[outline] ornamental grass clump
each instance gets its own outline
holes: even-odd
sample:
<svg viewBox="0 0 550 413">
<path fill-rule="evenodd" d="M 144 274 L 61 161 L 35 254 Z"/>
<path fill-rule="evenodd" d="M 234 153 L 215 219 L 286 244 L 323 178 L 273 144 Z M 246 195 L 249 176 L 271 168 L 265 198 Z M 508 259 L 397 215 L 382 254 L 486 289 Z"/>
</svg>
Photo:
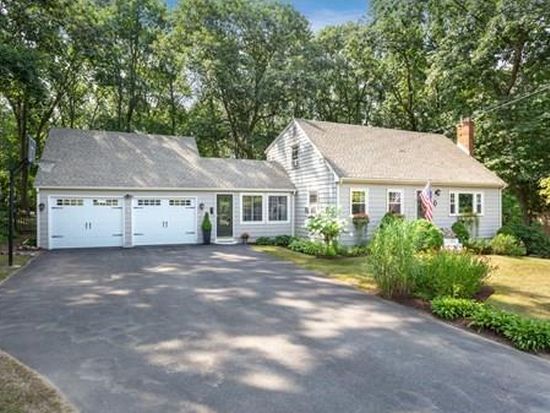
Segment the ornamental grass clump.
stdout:
<svg viewBox="0 0 550 413">
<path fill-rule="evenodd" d="M 393 218 L 377 231 L 370 245 L 369 267 L 382 296 L 389 298 L 396 298 L 408 296 L 413 291 L 415 283 L 415 277 L 418 267 L 418 260 L 415 255 L 416 251 L 416 225 L 412 222 Z"/>
<path fill-rule="evenodd" d="M 422 257 L 416 281 L 416 294 L 424 298 L 429 299 L 440 296 L 447 296 L 457 298 L 471 298 L 480 290 L 483 283 L 489 275 L 492 269 L 487 259 L 465 252 L 439 251 L 438 253 L 432 254 L 427 254 Z"/>
</svg>

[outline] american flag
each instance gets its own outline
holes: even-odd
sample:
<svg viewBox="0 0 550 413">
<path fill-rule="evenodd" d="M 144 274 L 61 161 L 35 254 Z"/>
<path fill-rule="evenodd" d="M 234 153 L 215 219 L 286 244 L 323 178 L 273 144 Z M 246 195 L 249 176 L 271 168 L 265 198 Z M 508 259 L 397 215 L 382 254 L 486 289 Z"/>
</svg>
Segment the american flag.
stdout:
<svg viewBox="0 0 550 413">
<path fill-rule="evenodd" d="M 434 206 L 431 185 L 429 181 L 420 194 L 421 201 L 423 206 L 424 214 L 425 219 L 431 222 L 433 221 L 433 214 Z"/>
</svg>

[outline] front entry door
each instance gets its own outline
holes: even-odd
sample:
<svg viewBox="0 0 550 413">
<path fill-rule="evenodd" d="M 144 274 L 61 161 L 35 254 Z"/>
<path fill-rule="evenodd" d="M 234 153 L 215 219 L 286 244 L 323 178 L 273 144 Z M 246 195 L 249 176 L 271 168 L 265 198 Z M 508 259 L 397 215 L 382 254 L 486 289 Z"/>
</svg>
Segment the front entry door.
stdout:
<svg viewBox="0 0 550 413">
<path fill-rule="evenodd" d="M 216 226 L 217 230 L 215 235 L 219 238 L 228 237 L 233 237 L 233 196 L 226 194 L 218 194 L 217 197 L 217 204 L 216 211 L 217 209 Z"/>
</svg>

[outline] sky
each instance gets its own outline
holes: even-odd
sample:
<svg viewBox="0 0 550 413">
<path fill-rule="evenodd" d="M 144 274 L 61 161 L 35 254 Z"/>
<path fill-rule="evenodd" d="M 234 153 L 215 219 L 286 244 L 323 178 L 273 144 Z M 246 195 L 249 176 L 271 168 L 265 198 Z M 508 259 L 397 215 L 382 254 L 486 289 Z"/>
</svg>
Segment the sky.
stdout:
<svg viewBox="0 0 550 413">
<path fill-rule="evenodd" d="M 298 10 L 310 20 L 312 28 L 315 31 L 329 25 L 334 25 L 350 21 L 356 21 L 366 14 L 368 1 L 369 0 L 282 0 L 292 4 Z M 179 0 L 166 0 L 167 4 L 172 8 Z"/>
</svg>

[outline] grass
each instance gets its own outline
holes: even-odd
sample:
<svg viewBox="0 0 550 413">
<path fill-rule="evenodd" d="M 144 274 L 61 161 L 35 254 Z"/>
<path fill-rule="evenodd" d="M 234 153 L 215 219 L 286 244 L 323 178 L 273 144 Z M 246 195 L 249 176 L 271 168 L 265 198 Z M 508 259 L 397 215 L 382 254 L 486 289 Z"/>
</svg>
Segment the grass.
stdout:
<svg viewBox="0 0 550 413">
<path fill-rule="evenodd" d="M 29 369 L 22 364 L 6 354 L 0 351 L 0 412 L 5 413 L 21 413 L 25 412 L 44 413 L 71 413 L 76 410 L 64 400 L 58 391 L 33 371 Z"/>
<path fill-rule="evenodd" d="M 376 287 L 373 279 L 367 270 L 367 261 L 366 257 L 319 258 L 291 251 L 285 248 L 273 246 L 253 246 L 253 249 L 257 251 L 267 253 L 292 262 L 304 268 L 321 273 L 329 277 L 334 278 L 370 292 L 376 292 Z"/>
<path fill-rule="evenodd" d="M 9 268 L 8 263 L 8 256 L 9 255 L 5 254 L 0 256 L 0 282 L 10 275 L 14 271 L 24 265 L 31 257 L 27 255 L 14 255 L 14 266 Z"/>
<path fill-rule="evenodd" d="M 495 289 L 495 293 L 489 298 L 488 302 L 500 308 L 522 314 L 531 317 L 542 319 L 550 319 L 550 259 L 524 257 L 490 256 L 491 263 L 497 267 L 489 279 L 487 283 Z"/>
<path fill-rule="evenodd" d="M 490 256 L 490 261 L 496 268 L 487 282 L 491 286 L 495 289 L 495 293 L 489 298 L 488 302 L 500 308 L 530 317 L 542 319 L 550 319 L 550 260 L 530 257 L 522 257 Z M 284 248 L 271 246 L 253 246 L 256 251 L 264 252 L 294 263 L 302 267 L 351 284 L 369 292 L 377 292 L 376 286 L 372 277 L 367 271 L 367 261 L 368 257 L 340 258 L 327 259 L 314 257 L 294 252 Z"/>
</svg>

